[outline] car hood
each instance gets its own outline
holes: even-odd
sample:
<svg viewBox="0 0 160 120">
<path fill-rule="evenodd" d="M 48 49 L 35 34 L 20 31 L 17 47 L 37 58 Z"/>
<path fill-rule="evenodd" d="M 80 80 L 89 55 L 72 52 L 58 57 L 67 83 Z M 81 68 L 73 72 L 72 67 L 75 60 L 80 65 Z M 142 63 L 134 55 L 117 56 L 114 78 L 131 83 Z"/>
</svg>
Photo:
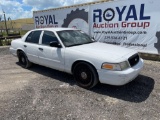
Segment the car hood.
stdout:
<svg viewBox="0 0 160 120">
<path fill-rule="evenodd" d="M 110 61 L 116 60 L 120 61 L 127 58 L 136 53 L 138 53 L 134 50 L 133 50 L 121 47 L 114 45 L 107 44 L 105 43 L 96 42 L 88 44 L 87 44 L 76 46 L 71 47 L 67 48 L 74 51 L 72 52 L 81 52 L 79 53 L 90 57 L 91 57 L 103 59 Z"/>
</svg>

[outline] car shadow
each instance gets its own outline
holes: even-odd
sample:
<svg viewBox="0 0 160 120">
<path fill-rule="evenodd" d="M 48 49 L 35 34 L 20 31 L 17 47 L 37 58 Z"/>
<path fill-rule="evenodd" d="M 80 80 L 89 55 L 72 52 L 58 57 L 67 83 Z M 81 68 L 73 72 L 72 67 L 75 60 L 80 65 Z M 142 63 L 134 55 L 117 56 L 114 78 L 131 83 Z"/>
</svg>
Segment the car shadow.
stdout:
<svg viewBox="0 0 160 120">
<path fill-rule="evenodd" d="M 73 76 L 64 72 L 63 72 L 56 70 L 50 68 L 35 64 L 33 64 L 33 66 L 27 69 L 34 72 L 45 76 L 48 77 L 52 78 L 56 80 L 60 80 L 59 81 L 67 83 L 72 86 L 76 84 L 76 82 L 74 80 Z M 22 66 L 18 63 L 20 62 L 15 63 L 20 66 Z"/>
<path fill-rule="evenodd" d="M 154 88 L 154 83 L 155 85 L 154 79 L 151 78 L 143 75 L 139 75 L 136 79 L 129 83 L 125 85 L 121 86 L 114 86 L 103 84 L 99 84 L 93 88 L 89 90 L 91 91 L 102 95 L 105 95 L 119 99 L 126 101 L 133 102 L 137 103 L 145 101 L 147 99 Z M 62 72 L 52 69 L 38 65 L 34 65 L 34 66 L 28 69 L 29 70 L 54 79 L 67 83 L 72 86 L 76 84 L 72 75 Z M 17 64 L 19 65 L 18 61 Z"/>
<path fill-rule="evenodd" d="M 133 102 L 137 103 L 145 101 L 149 96 L 154 88 L 155 80 L 151 78 L 140 74 L 136 79 L 129 83 L 125 85 L 121 86 L 114 86 L 103 84 L 98 84 L 95 88 L 94 87 L 91 91 L 101 94 L 110 96 L 111 97 L 118 98 L 116 99 L 121 99 L 125 101 Z"/>
</svg>

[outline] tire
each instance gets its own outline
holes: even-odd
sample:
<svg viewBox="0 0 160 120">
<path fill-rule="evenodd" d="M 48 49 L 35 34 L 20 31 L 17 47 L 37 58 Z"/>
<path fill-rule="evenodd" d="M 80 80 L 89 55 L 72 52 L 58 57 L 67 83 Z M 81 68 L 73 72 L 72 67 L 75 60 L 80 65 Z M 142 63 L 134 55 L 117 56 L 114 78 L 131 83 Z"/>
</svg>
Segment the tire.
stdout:
<svg viewBox="0 0 160 120">
<path fill-rule="evenodd" d="M 20 51 L 18 54 L 18 57 L 20 65 L 24 68 L 28 68 L 31 67 L 32 64 L 28 59 L 24 52 Z"/>
<path fill-rule="evenodd" d="M 74 67 L 73 74 L 76 81 L 79 86 L 84 88 L 89 89 L 93 87 L 97 84 L 99 80 L 98 79 L 98 75 L 94 67 L 91 65 L 87 63 L 83 62 L 82 62 L 80 63 L 79 63 Z"/>
</svg>

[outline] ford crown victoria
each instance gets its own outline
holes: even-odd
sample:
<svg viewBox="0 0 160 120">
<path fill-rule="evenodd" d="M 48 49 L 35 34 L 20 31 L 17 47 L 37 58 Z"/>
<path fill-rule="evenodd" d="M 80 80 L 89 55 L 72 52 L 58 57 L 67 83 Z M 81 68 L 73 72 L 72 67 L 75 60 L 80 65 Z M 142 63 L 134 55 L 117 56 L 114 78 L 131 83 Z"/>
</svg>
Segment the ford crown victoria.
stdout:
<svg viewBox="0 0 160 120">
<path fill-rule="evenodd" d="M 26 33 L 22 38 L 15 40 L 14 39 L 11 43 L 10 51 L 13 55 L 17 56 L 22 67 L 26 68 L 30 67 L 33 63 L 41 65 L 55 69 L 61 71 L 66 72 L 73 75 L 78 85 L 84 88 L 88 89 L 94 87 L 98 82 L 113 85 L 123 85 L 131 81 L 136 78 L 143 67 L 143 61 L 135 50 L 133 50 L 103 43 L 97 42 L 92 39 L 86 34 L 80 30 L 69 28 L 45 28 L 43 29 L 38 29 L 32 30 Z"/>
</svg>

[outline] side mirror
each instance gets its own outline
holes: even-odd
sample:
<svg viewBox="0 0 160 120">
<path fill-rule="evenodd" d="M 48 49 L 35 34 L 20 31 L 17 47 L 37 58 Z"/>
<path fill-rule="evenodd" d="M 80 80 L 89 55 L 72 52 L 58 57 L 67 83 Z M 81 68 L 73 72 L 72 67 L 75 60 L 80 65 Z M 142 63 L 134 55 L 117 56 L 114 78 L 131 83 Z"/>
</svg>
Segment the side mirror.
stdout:
<svg viewBox="0 0 160 120">
<path fill-rule="evenodd" d="M 62 47 L 58 41 L 52 41 L 52 43 L 51 41 L 49 45 L 52 47 L 54 47 L 61 48 Z"/>
</svg>

